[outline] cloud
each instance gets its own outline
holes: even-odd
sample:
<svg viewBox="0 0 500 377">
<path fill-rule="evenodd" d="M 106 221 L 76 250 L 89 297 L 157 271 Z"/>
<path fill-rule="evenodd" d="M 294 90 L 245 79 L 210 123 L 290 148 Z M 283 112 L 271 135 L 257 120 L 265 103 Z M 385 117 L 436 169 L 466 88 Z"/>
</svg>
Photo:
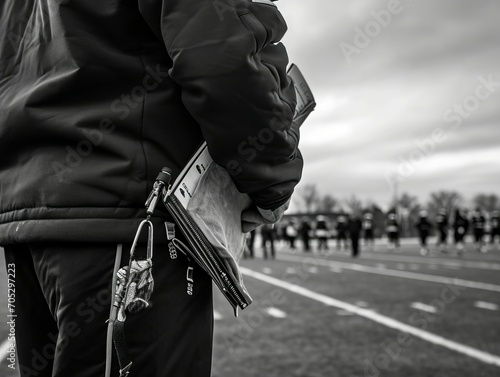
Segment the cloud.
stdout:
<svg viewBox="0 0 500 377">
<path fill-rule="evenodd" d="M 410 194 L 425 198 L 431 188 L 462 190 L 466 197 L 485 190 L 499 190 L 500 182 L 492 174 L 500 178 L 500 167 L 492 160 L 500 158 L 500 107 L 500 86 L 466 116 L 460 116 L 460 127 L 453 127 L 457 123 L 444 118 L 445 111 L 463 103 L 473 96 L 481 78 L 491 77 L 500 83 L 500 50 L 498 44 L 500 33 L 497 16 L 500 12 L 500 2 L 493 0 L 471 2 L 466 0 L 418 1 L 400 1 L 401 12 L 392 15 L 389 23 L 363 48 L 348 61 L 340 46 L 342 42 L 354 45 L 356 30 L 365 30 L 367 24 L 375 19 L 374 12 L 383 12 L 391 1 L 350 1 L 316 0 L 307 4 L 291 1 L 278 3 L 289 25 L 289 31 L 284 41 L 292 61 L 298 64 L 309 82 L 317 100 L 318 106 L 301 130 L 301 147 L 306 160 L 304 182 L 315 182 L 326 191 L 343 196 L 350 194 L 389 202 L 391 194 L 383 174 L 408 157 L 416 148 L 416 142 L 428 140 L 436 130 L 442 130 L 446 136 L 426 157 L 426 161 L 407 181 Z"/>
</svg>

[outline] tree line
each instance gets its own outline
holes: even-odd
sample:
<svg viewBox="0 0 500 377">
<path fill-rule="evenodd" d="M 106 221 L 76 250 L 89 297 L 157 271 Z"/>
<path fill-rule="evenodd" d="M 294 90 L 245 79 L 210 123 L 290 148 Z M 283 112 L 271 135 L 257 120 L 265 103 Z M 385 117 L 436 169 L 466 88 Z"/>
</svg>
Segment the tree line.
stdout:
<svg viewBox="0 0 500 377">
<path fill-rule="evenodd" d="M 444 190 L 432 192 L 426 202 L 421 203 L 416 196 L 404 192 L 391 200 L 389 204 L 389 211 L 384 211 L 381 206 L 372 201 L 364 203 L 354 194 L 342 201 L 329 194 L 322 194 L 316 184 L 307 184 L 294 193 L 294 204 L 297 209 L 294 216 L 306 215 L 310 217 L 317 215 L 326 215 L 330 217 L 339 214 L 348 214 L 369 212 L 373 214 L 375 224 L 379 236 L 384 233 L 386 214 L 392 210 L 396 210 L 398 214 L 402 236 L 416 236 L 416 230 L 415 225 L 422 210 L 427 211 L 429 219 L 434 219 L 439 211 L 444 209 L 450 217 L 456 208 L 464 208 L 471 211 L 479 207 L 487 215 L 500 209 L 500 197 L 494 193 L 489 194 L 483 193 L 475 195 L 467 205 L 463 196 L 457 192 Z"/>
</svg>

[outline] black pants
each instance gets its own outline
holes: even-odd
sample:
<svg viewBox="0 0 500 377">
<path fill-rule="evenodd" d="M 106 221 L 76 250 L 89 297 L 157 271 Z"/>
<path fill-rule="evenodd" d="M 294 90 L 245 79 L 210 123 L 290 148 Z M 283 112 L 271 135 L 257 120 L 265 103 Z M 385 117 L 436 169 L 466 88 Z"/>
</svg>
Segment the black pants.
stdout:
<svg viewBox="0 0 500 377">
<path fill-rule="evenodd" d="M 310 250 L 310 239 L 309 235 L 304 234 L 302 237 L 304 245 L 304 250 L 307 252 L 311 251 Z"/>
<path fill-rule="evenodd" d="M 493 244 L 495 243 L 495 240 L 497 237 L 500 238 L 500 229 L 496 228 L 494 228 L 491 230 L 490 239 L 490 243 Z"/>
<path fill-rule="evenodd" d="M 328 238 L 326 237 L 318 237 L 318 250 L 328 250 Z"/>
<path fill-rule="evenodd" d="M 438 245 L 443 244 L 447 245 L 447 234 L 448 236 L 447 230 L 440 229 L 439 232 L 438 241 Z"/>
<path fill-rule="evenodd" d="M 423 231 L 419 232 L 419 234 L 421 247 L 427 247 L 427 243 L 428 233 L 427 231 Z"/>
<path fill-rule="evenodd" d="M 398 247 L 400 246 L 399 241 L 399 233 L 397 232 L 388 232 L 388 240 L 390 244 L 392 243 L 396 246 L 394 247 Z"/>
<path fill-rule="evenodd" d="M 352 256 L 355 257 L 357 257 L 359 253 L 359 235 L 351 235 L 350 239 L 351 239 Z"/>
<path fill-rule="evenodd" d="M 481 244 L 483 241 L 484 234 L 484 230 L 482 229 L 474 229 L 474 234 L 475 242 Z"/>
<path fill-rule="evenodd" d="M 22 377 L 34 376 L 89 377 L 104 376 L 107 322 L 110 310 L 112 274 L 117 245 L 30 244 L 5 247 L 6 265 L 15 268 L 15 292 L 16 336 L 18 364 Z M 133 364 L 129 376 L 174 376 L 209 377 L 211 367 L 213 322 L 212 285 L 210 278 L 196 266 L 193 274 L 194 282 L 193 296 L 187 293 L 186 271 L 189 265 L 185 256 L 179 255 L 173 260 L 165 247 L 156 247 L 153 259 L 153 274 L 155 281 L 151 307 L 140 313 L 128 316 L 125 325 L 125 334 Z M 124 246 L 122 265 L 128 264 L 129 249 Z M 112 376 L 118 376 L 118 364 L 114 359 Z"/>
<path fill-rule="evenodd" d="M 371 229 L 365 229 L 364 231 L 364 235 L 365 245 L 368 245 L 370 242 L 373 246 L 374 241 L 374 237 L 373 230 Z"/>
<path fill-rule="evenodd" d="M 455 243 L 463 242 L 464 240 L 465 234 L 465 230 L 462 228 L 456 228 L 454 232 L 454 239 Z"/>
</svg>

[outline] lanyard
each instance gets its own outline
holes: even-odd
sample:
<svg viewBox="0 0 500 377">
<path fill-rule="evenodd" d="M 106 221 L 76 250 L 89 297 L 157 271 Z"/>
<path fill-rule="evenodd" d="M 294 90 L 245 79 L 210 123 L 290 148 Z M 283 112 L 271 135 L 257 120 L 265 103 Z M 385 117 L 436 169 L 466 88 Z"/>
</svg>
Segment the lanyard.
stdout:
<svg viewBox="0 0 500 377">
<path fill-rule="evenodd" d="M 169 168 L 163 168 L 156 180 L 145 204 L 147 212 L 147 218 L 140 223 L 136 232 L 133 243 L 130 250 L 130 256 L 128 265 L 121 268 L 117 271 L 116 291 L 114 299 L 112 314 L 110 317 L 110 323 L 113 329 L 112 336 L 116 351 L 120 367 L 120 377 L 128 377 L 132 363 L 128 354 L 128 350 L 124 330 L 124 324 L 128 313 L 137 313 L 147 308 L 150 304 L 150 300 L 154 285 L 152 270 L 153 246 L 154 232 L 151 218 L 160 197 L 167 188 L 170 182 L 171 174 Z M 136 250 L 138 242 L 144 229 L 147 233 L 147 238 L 146 259 L 137 259 Z"/>
</svg>

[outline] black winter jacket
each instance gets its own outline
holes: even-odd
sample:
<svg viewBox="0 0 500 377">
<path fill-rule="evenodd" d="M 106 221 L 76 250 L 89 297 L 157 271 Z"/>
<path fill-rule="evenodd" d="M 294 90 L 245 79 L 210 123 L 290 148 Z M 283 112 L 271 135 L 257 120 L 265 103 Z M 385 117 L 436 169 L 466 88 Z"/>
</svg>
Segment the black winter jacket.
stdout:
<svg viewBox="0 0 500 377">
<path fill-rule="evenodd" d="M 145 215 L 144 202 L 161 167 L 170 166 L 175 177 L 204 138 L 214 160 L 229 170 L 239 190 L 248 193 L 258 207 L 274 210 L 288 200 L 301 175 L 302 161 L 298 148 L 298 131 L 291 121 L 295 107 L 295 93 L 285 70 L 288 63 L 286 51 L 279 41 L 286 30 L 285 22 L 273 3 L 262 0 L 4 0 L 0 6 L 0 164 L 0 244 L 45 241 L 95 241 L 130 242 L 138 222 Z"/>
</svg>

